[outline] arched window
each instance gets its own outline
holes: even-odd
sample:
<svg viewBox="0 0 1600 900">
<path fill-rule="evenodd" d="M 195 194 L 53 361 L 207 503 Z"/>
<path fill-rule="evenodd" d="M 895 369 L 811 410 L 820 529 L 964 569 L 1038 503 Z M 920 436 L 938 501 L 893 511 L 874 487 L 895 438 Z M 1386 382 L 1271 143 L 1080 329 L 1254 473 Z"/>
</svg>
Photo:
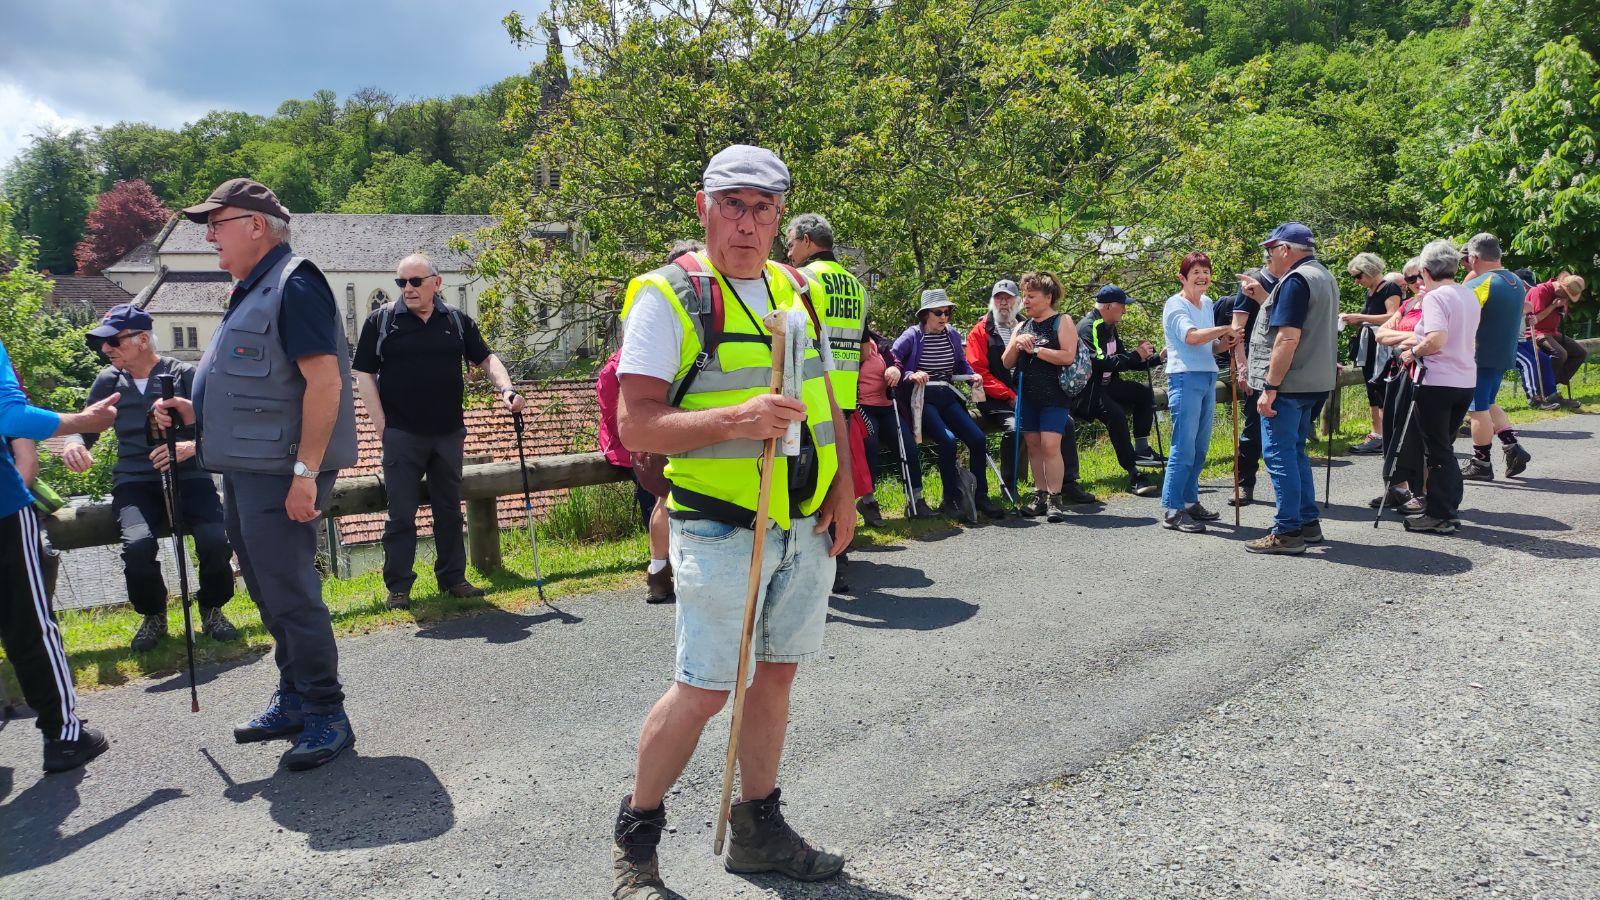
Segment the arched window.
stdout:
<svg viewBox="0 0 1600 900">
<path fill-rule="evenodd" d="M 376 289 L 371 294 L 369 300 L 369 310 L 374 311 L 384 304 L 388 303 L 390 299 L 384 290 L 380 289 Z"/>
</svg>

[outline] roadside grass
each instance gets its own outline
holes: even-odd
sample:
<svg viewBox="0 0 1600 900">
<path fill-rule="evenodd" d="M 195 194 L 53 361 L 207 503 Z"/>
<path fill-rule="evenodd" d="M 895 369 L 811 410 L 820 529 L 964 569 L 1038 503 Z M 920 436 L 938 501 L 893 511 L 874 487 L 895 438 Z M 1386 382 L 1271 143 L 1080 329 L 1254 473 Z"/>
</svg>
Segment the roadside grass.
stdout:
<svg viewBox="0 0 1600 900">
<path fill-rule="evenodd" d="M 649 554 L 645 536 L 638 528 L 629 484 L 578 489 L 541 524 L 539 554 L 550 606 L 573 596 L 637 587 L 642 598 L 642 567 Z M 324 593 L 337 635 L 345 636 L 405 625 L 423 625 L 491 609 L 521 614 L 539 606 L 526 531 L 509 529 L 500 535 L 505 569 L 491 574 L 469 569 L 470 579 L 488 590 L 484 599 L 459 599 L 436 591 L 429 562 L 419 562 L 410 610 L 388 610 L 384 604 L 386 592 L 379 572 L 324 581 Z M 185 663 L 181 607 L 175 600 L 168 608 L 169 637 L 150 652 L 134 653 L 127 646 L 140 619 L 128 605 L 61 611 L 58 617 L 78 689 L 86 691 L 123 684 L 135 678 L 181 674 Z M 858 530 L 857 546 L 894 545 L 949 532 L 960 526 L 942 518 L 905 520 L 903 490 L 897 471 L 879 479 L 878 497 L 887 522 L 885 528 Z M 241 640 L 225 644 L 197 635 L 195 643 L 197 665 L 254 659 L 270 651 L 271 641 L 242 585 L 224 611 L 241 630 Z M 1092 425 L 1080 441 L 1080 482 L 1103 500 L 1126 494 L 1127 481 L 1100 429 Z M 1363 439 L 1370 425 L 1363 389 L 1354 385 L 1343 389 L 1341 426 L 1334 436 L 1334 456 L 1345 455 L 1350 445 Z M 1231 470 L 1231 428 L 1225 403 L 1218 410 L 1203 477 L 1226 478 Z M 1531 410 L 1518 387 L 1509 384 L 1502 392 L 1503 408 L 1517 424 L 1560 417 L 1569 413 Z M 1572 395 L 1590 408 L 1600 406 L 1600 381 L 1580 377 Z M 928 502 L 935 507 L 942 493 L 937 469 L 929 465 L 923 481 Z M 0 677 L 10 696 L 21 699 L 12 670 L 4 665 Z M 1163 447 L 1170 451 L 1170 425 L 1163 415 L 1160 421 Z M 990 494 L 997 502 L 1006 502 L 991 473 Z M 1311 455 L 1321 462 L 1325 445 L 1319 436 Z M 998 462 L 998 437 L 991 438 L 990 450 Z"/>
</svg>

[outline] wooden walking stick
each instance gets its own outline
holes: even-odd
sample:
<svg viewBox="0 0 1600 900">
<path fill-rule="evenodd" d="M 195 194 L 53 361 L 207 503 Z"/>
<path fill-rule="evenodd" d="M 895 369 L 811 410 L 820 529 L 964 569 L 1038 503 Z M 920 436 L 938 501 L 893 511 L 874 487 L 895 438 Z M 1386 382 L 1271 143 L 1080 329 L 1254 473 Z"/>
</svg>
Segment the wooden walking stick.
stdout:
<svg viewBox="0 0 1600 900">
<path fill-rule="evenodd" d="M 754 527 L 752 558 L 750 564 L 733 702 L 729 739 L 714 841 L 714 853 L 720 857 L 723 853 L 740 737 L 757 603 L 761 582 L 765 533 L 769 525 L 771 485 L 777 438 L 767 438 L 764 443 Z M 786 313 L 780 310 L 769 313 L 762 321 L 772 336 L 772 393 L 783 392 L 785 348 L 787 337 Z"/>
<path fill-rule="evenodd" d="M 1241 526 L 1240 511 L 1239 451 L 1239 441 L 1237 383 L 1237 362 L 1231 348 L 1229 352 L 1230 370 L 1229 376 L 1230 394 L 1230 417 L 1232 428 L 1232 466 L 1235 527 Z"/>
</svg>

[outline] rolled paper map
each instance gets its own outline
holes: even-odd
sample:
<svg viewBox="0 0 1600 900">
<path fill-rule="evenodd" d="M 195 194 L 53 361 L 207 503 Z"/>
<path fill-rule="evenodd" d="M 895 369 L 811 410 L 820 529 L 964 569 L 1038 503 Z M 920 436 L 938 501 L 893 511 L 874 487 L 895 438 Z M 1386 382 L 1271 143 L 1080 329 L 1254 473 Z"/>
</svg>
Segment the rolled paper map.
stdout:
<svg viewBox="0 0 1600 900">
<path fill-rule="evenodd" d="M 783 392 L 785 396 L 800 400 L 802 396 L 805 356 L 809 340 L 807 333 L 807 314 L 803 311 L 790 311 L 787 315 L 786 330 L 784 344 L 785 360 Z M 801 445 L 801 422 L 795 421 L 790 423 L 785 433 L 782 444 L 782 454 L 790 457 L 799 456 Z"/>
</svg>

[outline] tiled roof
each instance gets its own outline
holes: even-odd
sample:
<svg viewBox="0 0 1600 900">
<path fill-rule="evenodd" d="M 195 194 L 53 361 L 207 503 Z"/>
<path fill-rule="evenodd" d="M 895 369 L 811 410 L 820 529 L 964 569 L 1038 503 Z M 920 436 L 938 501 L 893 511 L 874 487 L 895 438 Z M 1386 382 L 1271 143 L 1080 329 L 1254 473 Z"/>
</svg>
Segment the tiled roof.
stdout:
<svg viewBox="0 0 1600 900">
<path fill-rule="evenodd" d="M 495 224 L 495 217 L 478 215 L 375 215 L 308 213 L 294 215 L 291 224 L 291 243 L 296 253 L 309 259 L 327 272 L 389 272 L 408 253 L 425 252 L 442 272 L 461 272 L 468 258 L 449 249 L 449 242 L 459 234 L 470 238 L 477 230 Z M 214 250 L 205 240 L 205 227 L 183 219 L 159 246 L 160 254 L 215 254 Z"/>
<path fill-rule="evenodd" d="M 156 237 L 143 242 L 104 271 L 111 272 L 153 272 L 155 268 L 155 251 Z"/>
<path fill-rule="evenodd" d="M 597 450 L 598 404 L 593 380 L 569 379 L 517 385 L 526 400 L 524 443 L 527 457 Z M 468 462 L 515 461 L 518 457 L 511 417 L 502 406 L 467 410 L 465 416 L 467 431 L 464 454 Z M 341 471 L 341 477 L 381 474 L 381 444 L 358 394 L 357 398 L 358 460 L 355 466 Z M 373 542 L 381 539 L 385 516 L 381 513 L 349 515 L 339 519 L 340 540 L 346 545 Z M 525 522 L 521 495 L 498 497 L 497 512 L 501 529 L 521 528 Z M 565 497 L 565 490 L 536 493 L 533 500 L 536 515 L 542 514 Z M 416 522 L 419 535 L 432 535 L 431 509 L 425 505 L 419 510 Z"/>
<path fill-rule="evenodd" d="M 79 310 L 98 319 L 116 305 L 131 302 L 133 295 L 102 275 L 89 276 L 52 276 L 53 281 L 51 301 L 56 308 L 64 310 Z"/>
<path fill-rule="evenodd" d="M 163 269 L 156 282 L 142 293 L 144 309 L 153 314 L 209 314 L 220 315 L 224 312 L 231 287 L 231 277 L 223 271 L 174 271 Z"/>
</svg>

